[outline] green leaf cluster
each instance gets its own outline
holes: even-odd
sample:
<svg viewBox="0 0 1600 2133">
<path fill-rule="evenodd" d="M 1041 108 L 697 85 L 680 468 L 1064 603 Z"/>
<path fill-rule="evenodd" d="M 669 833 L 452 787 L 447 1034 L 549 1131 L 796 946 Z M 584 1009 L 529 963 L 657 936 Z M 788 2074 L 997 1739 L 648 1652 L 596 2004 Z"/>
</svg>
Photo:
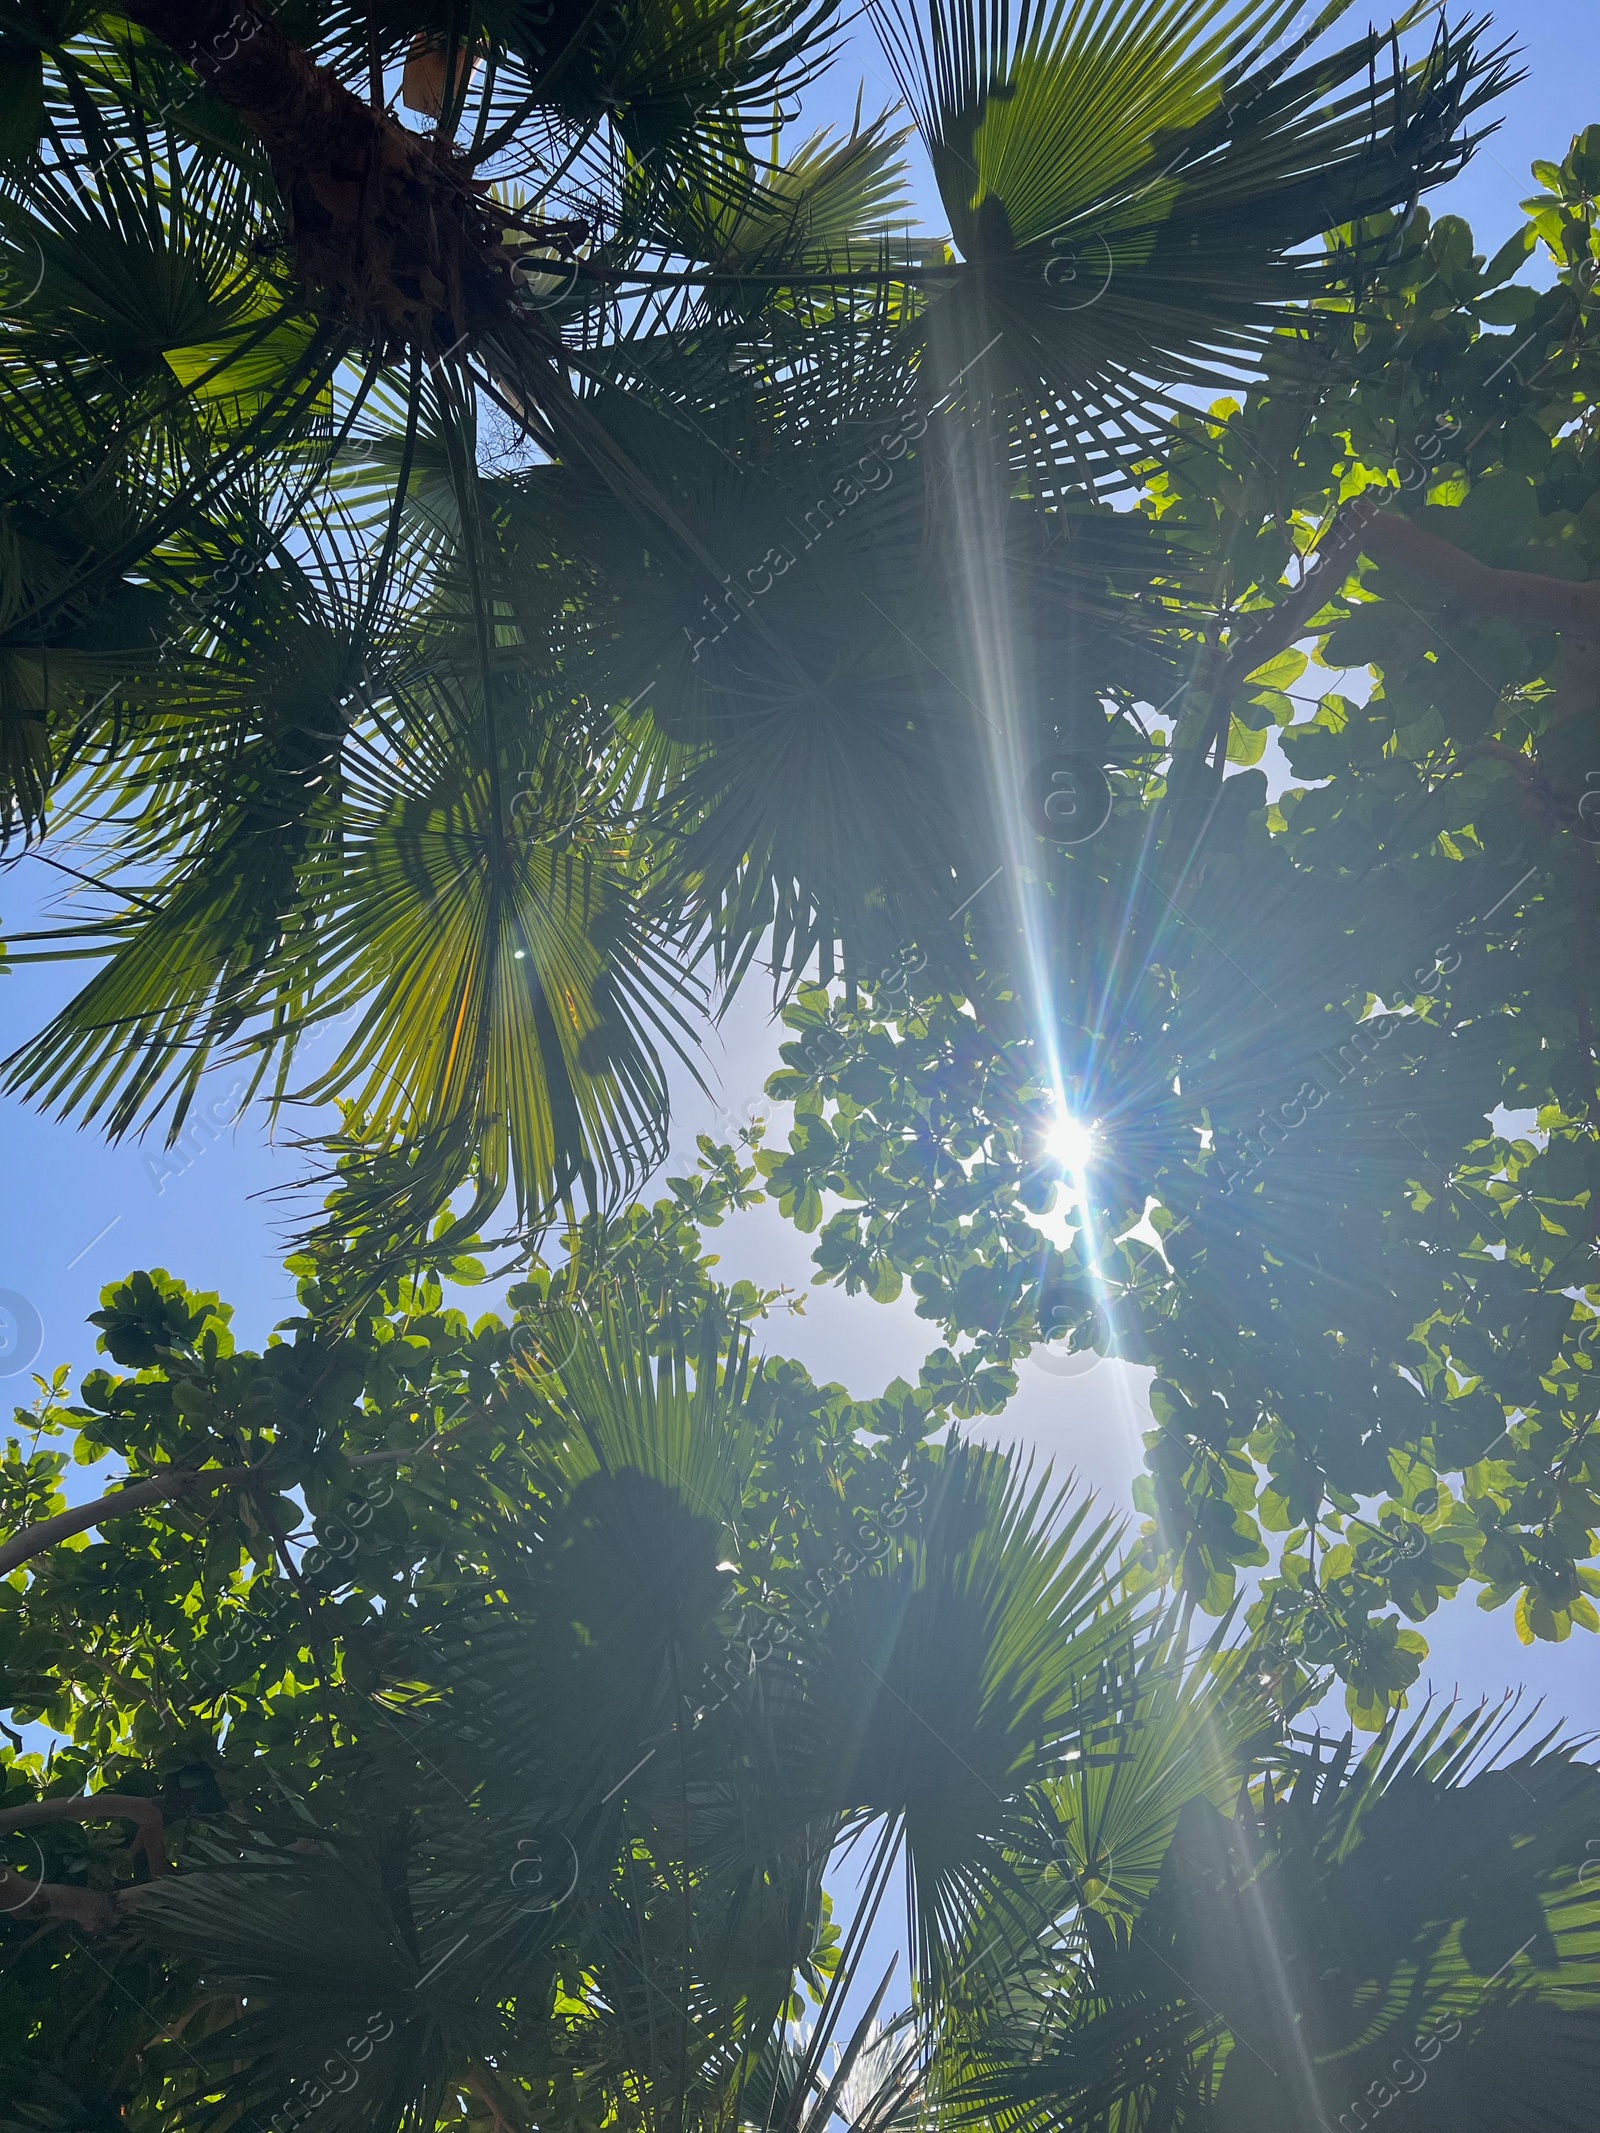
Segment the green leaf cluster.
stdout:
<svg viewBox="0 0 1600 2133">
<path fill-rule="evenodd" d="M 1182 422 L 1183 445 L 1152 460 L 1138 510 L 1187 560 L 1139 601 L 1144 632 L 1154 605 L 1174 693 L 1161 730 L 1137 707 L 1162 701 L 1126 652 L 1101 647 L 1082 675 L 1100 693 L 1091 742 L 1114 770 L 1112 819 L 1092 841 L 1062 848 L 1025 812 L 1007 867 L 905 996 L 862 981 L 801 994 L 773 1091 L 797 1106 L 790 1144 L 760 1156 L 784 1213 L 818 1235 L 817 1277 L 886 1297 L 907 1282 L 948 1343 L 929 1369 L 1000 1387 L 1041 1340 L 1155 1366 L 1143 1509 L 1150 1562 L 1215 1614 L 1245 1591 L 1288 1698 L 1331 1666 L 1363 1726 L 1404 1702 L 1427 1650 L 1417 1625 L 1458 1591 L 1514 1610 L 1525 1640 L 1600 1628 L 1595 1377 L 1595 852 L 1587 812 L 1596 670 L 1584 623 L 1552 627 L 1553 603 L 1600 573 L 1600 305 L 1588 134 L 1557 167 L 1528 227 L 1486 262 L 1459 220 L 1377 218 L 1340 233 L 1365 292 L 1358 304 L 1314 307 L 1280 339 L 1265 386 Z M 1440 538 L 1363 555 L 1355 496 Z M 1095 1130 L 1088 1176 L 1064 1181 L 1049 1135 L 1062 1112 Z M 1435 575 L 1440 557 L 1501 572 L 1493 607 Z M 1557 271 L 1543 290 L 1510 278 L 1542 241 Z M 1274 802 L 1259 764 L 1272 735 L 1292 781 Z"/>
</svg>

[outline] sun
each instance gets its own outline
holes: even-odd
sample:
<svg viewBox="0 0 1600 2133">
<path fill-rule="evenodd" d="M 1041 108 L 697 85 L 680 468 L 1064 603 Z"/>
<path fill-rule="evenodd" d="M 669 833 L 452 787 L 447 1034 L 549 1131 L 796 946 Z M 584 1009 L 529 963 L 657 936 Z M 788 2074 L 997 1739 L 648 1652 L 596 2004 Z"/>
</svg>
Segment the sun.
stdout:
<svg viewBox="0 0 1600 2133">
<path fill-rule="evenodd" d="M 1097 1139 L 1093 1126 L 1069 1115 L 1064 1115 L 1056 1120 L 1048 1130 L 1045 1140 L 1046 1153 L 1071 1173 L 1080 1174 L 1089 1168 L 1097 1151 Z"/>
</svg>

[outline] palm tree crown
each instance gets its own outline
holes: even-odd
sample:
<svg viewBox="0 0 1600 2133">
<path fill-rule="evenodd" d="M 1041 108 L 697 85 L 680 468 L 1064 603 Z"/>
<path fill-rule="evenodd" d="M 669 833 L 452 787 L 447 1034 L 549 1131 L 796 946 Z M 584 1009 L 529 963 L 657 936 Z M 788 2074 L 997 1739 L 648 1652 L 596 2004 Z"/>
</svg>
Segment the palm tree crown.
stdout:
<svg viewBox="0 0 1600 2133">
<path fill-rule="evenodd" d="M 374 1179 L 369 1206 L 413 1236 L 472 1171 L 478 1217 L 509 1190 L 523 1222 L 576 1192 L 602 1204 L 655 1158 L 665 1118 L 662 1050 L 691 1044 L 694 960 L 736 980 L 766 938 L 781 980 L 931 941 L 989 866 L 997 819 L 981 664 L 985 583 L 1038 614 L 1037 672 L 1086 674 L 1133 619 L 1117 589 L 1149 574 L 1158 543 L 1095 503 L 1153 449 L 1174 392 L 1249 369 L 1286 314 L 1348 281 L 1348 257 L 1315 241 L 1452 173 L 1507 67 L 1467 29 L 1401 64 L 1375 34 L 1323 56 L 1279 4 L 884 8 L 878 27 L 933 166 L 952 241 L 910 237 L 898 136 L 884 118 L 783 153 L 779 123 L 834 50 L 834 10 L 782 0 L 537 7 L 477 18 L 158 0 L 89 23 L 50 2 L 12 14 L 5 179 L 6 806 L 103 894 L 99 912 L 32 938 L 24 953 L 96 960 L 85 987 L 10 1063 L 13 1087 L 119 1133 L 181 1119 L 210 1063 L 245 1057 L 270 1101 L 340 1093 L 401 1157 Z M 1031 730 L 1059 731 L 1072 705 L 1016 670 Z M 338 1021 L 343 1041 L 331 1068 L 296 1073 L 297 1047 Z"/>
</svg>

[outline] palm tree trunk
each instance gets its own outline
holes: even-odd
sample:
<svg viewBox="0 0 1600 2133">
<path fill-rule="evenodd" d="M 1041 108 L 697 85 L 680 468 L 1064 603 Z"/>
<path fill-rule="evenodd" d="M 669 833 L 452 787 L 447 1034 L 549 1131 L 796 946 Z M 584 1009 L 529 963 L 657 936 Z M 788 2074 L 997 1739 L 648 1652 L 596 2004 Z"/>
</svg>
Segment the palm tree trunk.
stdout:
<svg viewBox="0 0 1600 2133">
<path fill-rule="evenodd" d="M 503 325 L 511 313 L 510 255 L 500 244 L 506 218 L 487 201 L 464 160 L 447 141 L 411 132 L 386 111 L 375 110 L 288 39 L 276 22 L 246 0 L 129 0 L 128 16 L 187 62 L 263 141 L 292 222 L 298 273 L 339 322 L 387 359 L 416 348 L 437 359 L 460 341 Z"/>
</svg>

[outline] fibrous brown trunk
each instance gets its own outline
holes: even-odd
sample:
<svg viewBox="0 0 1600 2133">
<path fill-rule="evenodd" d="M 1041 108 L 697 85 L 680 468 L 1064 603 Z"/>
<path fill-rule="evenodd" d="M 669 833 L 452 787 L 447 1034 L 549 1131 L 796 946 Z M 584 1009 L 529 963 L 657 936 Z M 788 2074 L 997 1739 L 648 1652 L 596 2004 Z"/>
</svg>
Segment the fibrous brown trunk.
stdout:
<svg viewBox="0 0 1600 2133">
<path fill-rule="evenodd" d="M 448 142 L 409 131 L 387 112 L 374 110 L 287 38 L 273 19 L 246 0 L 126 0 L 128 16 L 191 65 L 263 142 L 291 218 L 298 273 L 366 347 L 389 358 L 414 349 L 434 358 L 507 322 L 512 312 L 511 254 L 500 243 L 507 218 L 488 203 L 464 159 Z"/>
</svg>

